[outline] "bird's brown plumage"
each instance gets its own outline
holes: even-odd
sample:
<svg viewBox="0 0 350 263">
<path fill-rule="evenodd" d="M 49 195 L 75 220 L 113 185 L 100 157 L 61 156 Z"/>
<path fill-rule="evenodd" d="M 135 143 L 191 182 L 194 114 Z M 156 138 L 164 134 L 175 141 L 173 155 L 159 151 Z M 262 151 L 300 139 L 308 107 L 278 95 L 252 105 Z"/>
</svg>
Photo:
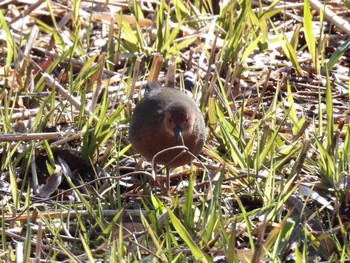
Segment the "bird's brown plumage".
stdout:
<svg viewBox="0 0 350 263">
<path fill-rule="evenodd" d="M 131 121 L 129 133 L 130 140 L 135 150 L 150 161 L 156 154 L 165 149 L 184 144 L 188 149 L 190 154 L 182 149 L 173 149 L 170 151 L 166 151 L 156 157 L 155 162 L 164 165 L 169 168 L 180 166 L 190 162 L 193 158 L 192 154 L 195 156 L 199 154 L 204 147 L 206 129 L 203 117 L 198 107 L 193 99 L 185 93 L 177 89 L 171 88 L 163 88 L 155 83 L 150 83 L 144 98 L 137 104 Z"/>
</svg>

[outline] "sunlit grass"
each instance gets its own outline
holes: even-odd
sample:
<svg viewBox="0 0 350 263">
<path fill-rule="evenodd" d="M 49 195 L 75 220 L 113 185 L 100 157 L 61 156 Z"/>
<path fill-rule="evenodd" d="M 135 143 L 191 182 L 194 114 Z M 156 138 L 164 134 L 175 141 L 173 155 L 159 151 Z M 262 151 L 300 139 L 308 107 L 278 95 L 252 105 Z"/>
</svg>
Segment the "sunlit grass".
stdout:
<svg viewBox="0 0 350 263">
<path fill-rule="evenodd" d="M 1 84 L 0 117 L 2 134 L 26 134 L 58 131 L 63 135 L 58 139 L 1 141 L 1 182 L 2 210 L 0 258 L 5 261 L 30 261 L 38 257 L 46 261 L 163 262 L 214 262 L 221 258 L 229 262 L 285 262 L 289 260 L 308 262 L 319 256 L 322 260 L 346 261 L 350 258 L 347 216 L 349 161 L 349 126 L 345 111 L 339 112 L 339 103 L 349 110 L 349 97 L 345 92 L 350 86 L 350 81 L 332 77 L 333 71 L 345 63 L 344 57 L 349 46 L 349 40 L 336 47 L 332 55 L 324 55 L 327 43 L 323 41 L 324 31 L 322 27 L 319 39 L 313 30 L 315 19 L 307 0 L 300 9 L 303 21 L 295 20 L 294 33 L 278 22 L 288 19 L 287 1 L 275 1 L 268 6 L 246 0 L 223 3 L 218 15 L 212 15 L 212 1 L 160 1 L 143 7 L 135 1 L 112 14 L 92 9 L 87 16 L 82 1 L 72 1 L 68 22 L 64 22 L 55 1 L 45 2 L 47 14 L 32 14 L 32 21 L 40 30 L 33 46 L 47 49 L 48 54 L 33 48 L 32 53 L 24 57 L 21 51 L 29 40 L 30 28 L 23 33 L 22 41 L 18 41 L 5 11 L 0 13 L 0 23 L 5 40 L 1 39 Z M 154 53 L 163 57 L 164 63 L 159 80 L 164 82 L 169 61 L 174 61 L 177 85 L 185 88 L 184 72 L 193 72 L 195 95 L 206 121 L 208 138 L 203 153 L 191 166 L 178 168 L 173 171 L 171 192 L 165 193 L 151 182 L 150 164 L 138 165 L 139 156 L 134 153 L 128 141 L 128 126 L 132 109 L 142 95 L 142 85 L 149 77 Z M 55 179 L 59 184 L 49 196 L 41 196 L 43 191 L 32 178 L 37 173 L 40 187 Z M 60 154 L 64 149 L 73 154 L 67 158 Z M 326 25 L 322 13 L 318 19 L 320 26 Z M 50 74 L 56 82 L 49 82 L 44 74 Z M 305 37 L 305 43 L 300 46 L 300 33 Z M 29 117 L 25 113 L 33 109 L 37 112 Z"/>
</svg>

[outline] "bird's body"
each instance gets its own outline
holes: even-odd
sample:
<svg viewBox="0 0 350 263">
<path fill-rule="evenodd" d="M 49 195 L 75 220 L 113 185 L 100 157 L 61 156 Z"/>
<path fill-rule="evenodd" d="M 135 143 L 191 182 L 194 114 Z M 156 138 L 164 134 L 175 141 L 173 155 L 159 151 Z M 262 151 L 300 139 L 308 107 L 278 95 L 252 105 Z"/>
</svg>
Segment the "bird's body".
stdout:
<svg viewBox="0 0 350 263">
<path fill-rule="evenodd" d="M 183 145 L 187 147 L 189 152 L 180 147 L 176 149 L 167 150 L 160 154 L 155 159 L 155 163 L 162 164 L 169 168 L 180 166 L 190 162 L 194 157 L 200 153 L 204 146 L 206 129 L 203 117 L 198 107 L 193 99 L 185 93 L 175 88 L 163 88 L 152 82 L 143 99 L 136 106 L 132 119 L 129 132 L 130 140 L 135 150 L 137 151 L 147 159 L 150 160 L 158 153 L 171 147 Z"/>
</svg>

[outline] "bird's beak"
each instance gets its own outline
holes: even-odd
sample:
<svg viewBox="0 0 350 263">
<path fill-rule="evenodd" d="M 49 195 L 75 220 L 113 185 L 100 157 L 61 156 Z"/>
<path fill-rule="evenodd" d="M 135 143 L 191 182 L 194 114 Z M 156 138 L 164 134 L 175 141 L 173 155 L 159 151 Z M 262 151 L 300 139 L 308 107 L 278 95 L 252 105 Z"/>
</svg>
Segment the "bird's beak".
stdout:
<svg viewBox="0 0 350 263">
<path fill-rule="evenodd" d="M 182 129 L 180 125 L 176 125 L 174 129 L 173 128 L 175 139 L 176 145 L 184 145 L 184 143 L 182 135 Z"/>
</svg>

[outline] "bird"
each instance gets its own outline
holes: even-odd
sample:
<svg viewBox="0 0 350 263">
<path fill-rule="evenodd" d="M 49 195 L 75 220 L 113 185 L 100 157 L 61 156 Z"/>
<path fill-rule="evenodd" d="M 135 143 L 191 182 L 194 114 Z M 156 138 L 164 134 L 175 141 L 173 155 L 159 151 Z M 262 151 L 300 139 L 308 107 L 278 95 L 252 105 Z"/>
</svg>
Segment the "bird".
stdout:
<svg viewBox="0 0 350 263">
<path fill-rule="evenodd" d="M 159 84 L 155 82 L 148 82 L 146 86 L 145 95 L 136 106 L 130 122 L 129 131 L 129 139 L 134 149 L 148 160 L 152 160 L 157 164 L 163 164 L 167 169 L 167 175 L 166 188 L 169 192 L 170 185 L 169 170 L 176 167 L 184 165 L 192 161 L 202 150 L 204 146 L 206 138 L 206 130 L 204 118 L 199 108 L 191 96 L 175 88 L 163 87 Z"/>
</svg>

